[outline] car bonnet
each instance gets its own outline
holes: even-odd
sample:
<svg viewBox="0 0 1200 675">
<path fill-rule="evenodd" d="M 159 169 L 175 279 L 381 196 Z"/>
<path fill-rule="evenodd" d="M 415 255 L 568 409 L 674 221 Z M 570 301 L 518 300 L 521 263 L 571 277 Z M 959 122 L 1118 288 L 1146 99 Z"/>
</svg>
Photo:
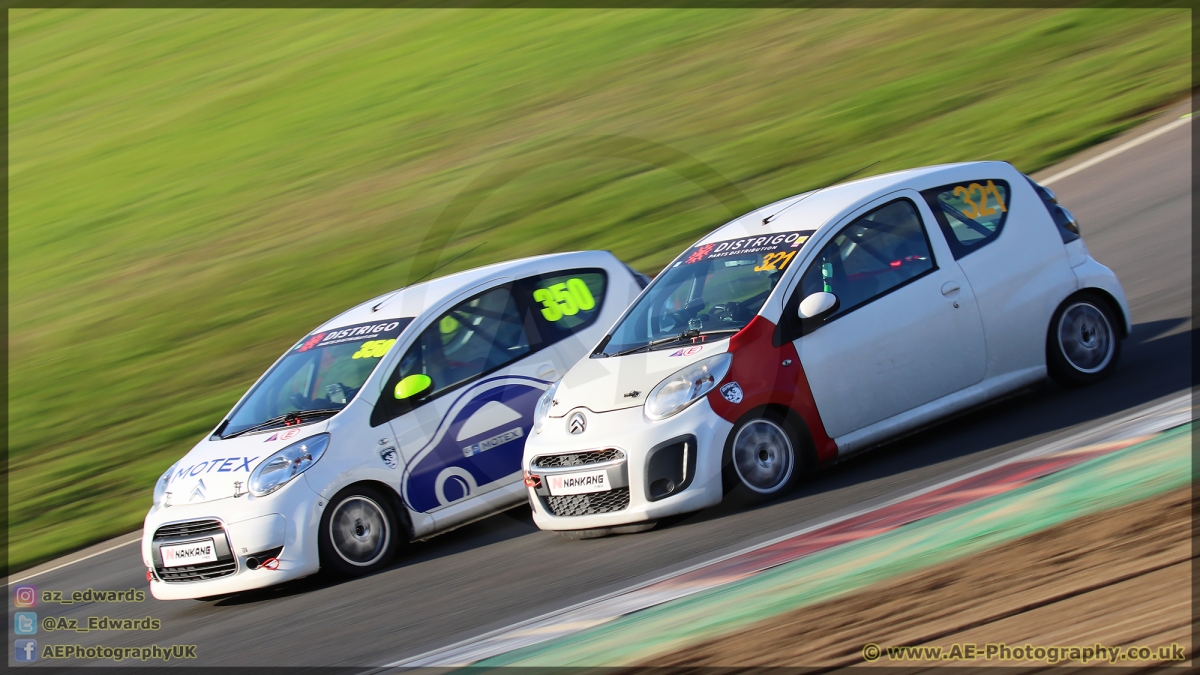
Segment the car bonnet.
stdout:
<svg viewBox="0 0 1200 675">
<path fill-rule="evenodd" d="M 653 387 L 681 369 L 697 361 L 726 352 L 730 341 L 725 339 L 707 344 L 683 344 L 661 349 L 615 357 L 585 358 L 576 363 L 563 378 L 555 395 L 558 404 L 552 407 L 549 417 L 558 418 L 577 408 L 584 408 L 597 413 L 642 406 Z"/>
<path fill-rule="evenodd" d="M 182 505 L 200 503 L 239 496 L 247 492 L 250 475 L 256 467 L 273 454 L 291 444 L 325 431 L 328 422 L 324 420 L 314 424 L 273 429 L 224 440 L 205 439 L 199 443 L 172 468 L 166 491 L 171 496 L 163 501 L 172 505 Z"/>
</svg>

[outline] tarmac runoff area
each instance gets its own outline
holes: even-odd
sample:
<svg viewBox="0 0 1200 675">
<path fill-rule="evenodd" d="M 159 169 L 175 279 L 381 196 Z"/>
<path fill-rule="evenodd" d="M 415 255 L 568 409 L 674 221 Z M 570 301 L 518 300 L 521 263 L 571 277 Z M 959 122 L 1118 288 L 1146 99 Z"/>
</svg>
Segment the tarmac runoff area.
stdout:
<svg viewBox="0 0 1200 675">
<path fill-rule="evenodd" d="M 870 663 L 863 655 L 865 645 L 945 646 L 967 643 L 1048 646 L 1177 646 L 1190 657 L 1190 495 L 1192 414 L 1186 396 L 1136 420 L 1068 439 L 896 501 L 605 599 L 394 665 L 411 666 L 840 666 Z M 959 664 L 1046 665 L 1047 660 L 989 660 L 981 657 Z M 1162 663 L 1156 657 L 1125 665 Z M 884 653 L 877 663 L 894 661 Z"/>
</svg>

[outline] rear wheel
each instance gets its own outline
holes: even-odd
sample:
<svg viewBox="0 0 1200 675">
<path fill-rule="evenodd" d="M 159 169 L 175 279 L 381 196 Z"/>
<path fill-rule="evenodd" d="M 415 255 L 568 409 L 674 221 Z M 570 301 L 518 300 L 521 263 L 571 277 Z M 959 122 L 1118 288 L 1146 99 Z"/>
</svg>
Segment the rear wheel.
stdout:
<svg viewBox="0 0 1200 675">
<path fill-rule="evenodd" d="M 321 566 L 339 576 L 360 576 L 380 570 L 389 563 L 395 551 L 399 536 L 396 517 L 388 500 L 376 489 L 366 486 L 350 486 L 339 493 L 331 500 L 321 519 L 319 538 Z"/>
<path fill-rule="evenodd" d="M 1082 386 L 1102 380 L 1116 368 L 1120 350 L 1120 339 L 1117 329 L 1117 319 L 1108 302 L 1090 292 L 1071 297 L 1059 307 L 1052 318 L 1047 341 L 1047 366 L 1050 376 L 1059 383 L 1069 386 Z"/>
<path fill-rule="evenodd" d="M 760 414 L 740 421 L 731 432 L 727 442 L 724 478 L 726 491 L 745 502 L 762 503 L 786 494 L 794 487 L 805 467 L 805 454 L 800 445 L 801 436 L 786 417 L 772 410 L 766 410 Z"/>
</svg>

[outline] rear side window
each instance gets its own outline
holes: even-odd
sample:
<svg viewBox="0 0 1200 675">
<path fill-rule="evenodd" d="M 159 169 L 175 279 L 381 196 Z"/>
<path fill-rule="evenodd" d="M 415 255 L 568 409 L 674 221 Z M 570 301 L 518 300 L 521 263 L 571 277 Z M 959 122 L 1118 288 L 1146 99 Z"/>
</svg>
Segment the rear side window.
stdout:
<svg viewBox="0 0 1200 675">
<path fill-rule="evenodd" d="M 953 184 L 923 191 L 922 193 L 939 224 L 955 258 L 958 259 L 996 240 L 1002 231 L 1008 213 L 1010 192 L 1008 182 L 1001 180 L 988 179 Z"/>
<path fill-rule="evenodd" d="M 601 269 L 581 269 L 525 278 L 515 284 L 515 291 L 531 308 L 543 345 L 551 344 L 583 329 L 595 322 L 601 311 L 607 288 L 607 275 Z"/>
</svg>

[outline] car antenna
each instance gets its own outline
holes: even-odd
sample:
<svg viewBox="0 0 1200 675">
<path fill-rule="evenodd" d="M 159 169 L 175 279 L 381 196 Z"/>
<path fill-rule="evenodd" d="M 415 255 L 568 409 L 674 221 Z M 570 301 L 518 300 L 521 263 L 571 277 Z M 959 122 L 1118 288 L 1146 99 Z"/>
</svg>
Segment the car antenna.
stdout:
<svg viewBox="0 0 1200 675">
<path fill-rule="evenodd" d="M 767 225 L 780 214 L 801 201 L 826 188 L 839 183 L 879 163 L 878 160 L 846 175 L 836 179 L 830 183 L 815 190 L 789 204 L 775 213 L 763 218 L 762 225 Z"/>
<path fill-rule="evenodd" d="M 444 267 L 456 261 L 466 255 L 472 252 L 488 242 L 484 241 L 452 259 L 434 268 L 420 278 L 407 285 L 415 285 Z M 372 312 L 379 311 L 377 310 L 393 298 L 397 291 L 378 303 L 372 307 Z"/>
<path fill-rule="evenodd" d="M 468 250 L 431 270 L 420 278 L 413 282 L 413 284 L 421 282 L 439 270 L 465 256 L 487 243 L 486 240 Z"/>
</svg>

